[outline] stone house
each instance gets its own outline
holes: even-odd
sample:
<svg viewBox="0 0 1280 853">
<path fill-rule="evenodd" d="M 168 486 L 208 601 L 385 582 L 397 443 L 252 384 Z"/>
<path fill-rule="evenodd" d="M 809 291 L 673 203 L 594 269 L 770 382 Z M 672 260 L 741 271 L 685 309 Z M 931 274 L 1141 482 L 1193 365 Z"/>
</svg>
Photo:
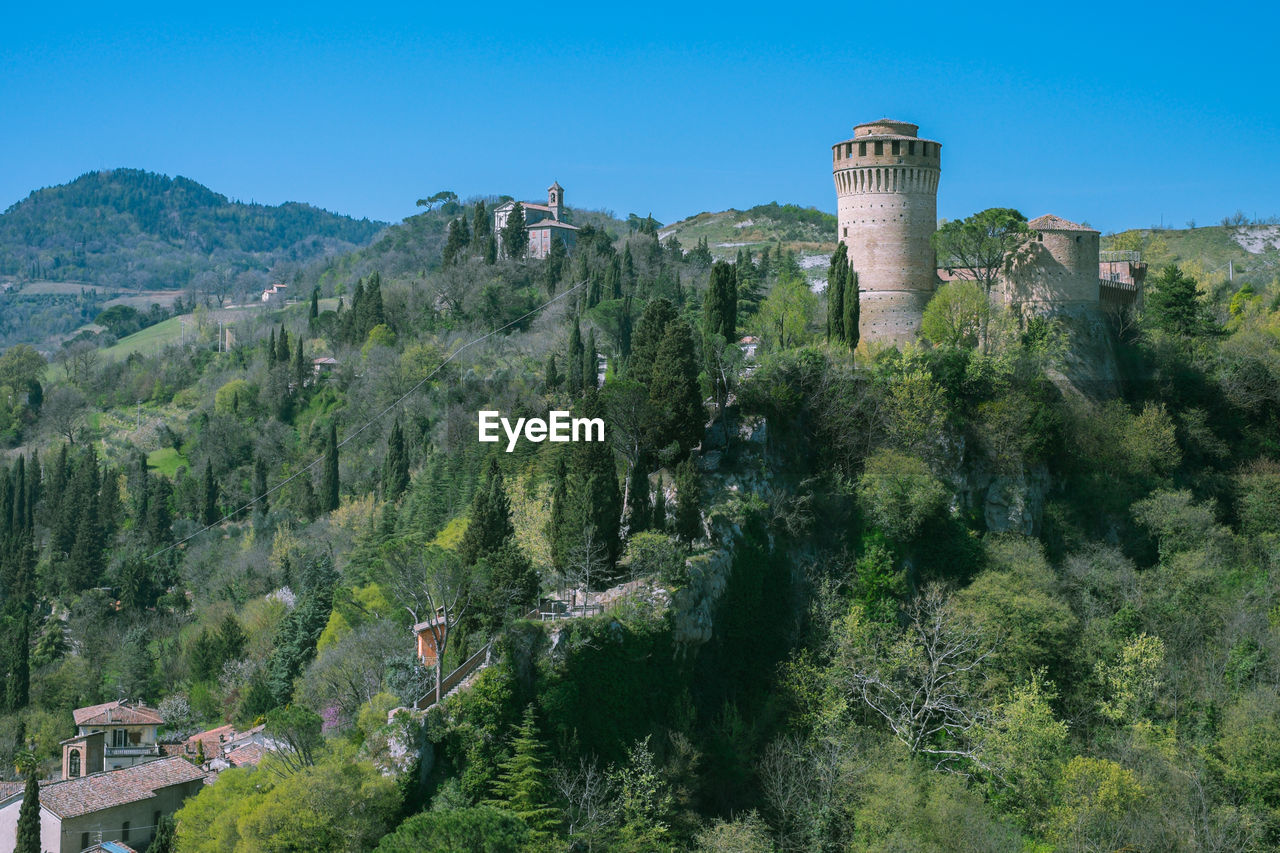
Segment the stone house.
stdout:
<svg viewBox="0 0 1280 853">
<path fill-rule="evenodd" d="M 144 847 L 150 842 L 161 817 L 173 815 L 186 799 L 199 791 L 204 783 L 206 772 L 180 757 L 169 757 L 114 771 L 109 770 L 41 785 L 39 791 L 40 803 L 41 849 L 47 853 L 78 853 L 94 845 L 112 842 L 135 847 Z M 17 823 L 24 793 L 21 783 L 6 783 L 0 790 L 0 850 L 12 850 L 16 844 Z"/>
<path fill-rule="evenodd" d="M 78 732 L 77 736 L 63 742 L 63 778 L 75 778 L 70 772 L 74 763 L 78 763 L 84 773 L 95 772 L 89 769 L 90 755 L 84 750 L 93 745 L 83 739 L 97 731 L 103 733 L 101 764 L 98 769 L 113 770 L 122 769 L 160 758 L 164 753 L 158 742 L 158 729 L 165 722 L 158 711 L 140 703 L 116 701 L 73 710 L 73 716 Z"/>
</svg>

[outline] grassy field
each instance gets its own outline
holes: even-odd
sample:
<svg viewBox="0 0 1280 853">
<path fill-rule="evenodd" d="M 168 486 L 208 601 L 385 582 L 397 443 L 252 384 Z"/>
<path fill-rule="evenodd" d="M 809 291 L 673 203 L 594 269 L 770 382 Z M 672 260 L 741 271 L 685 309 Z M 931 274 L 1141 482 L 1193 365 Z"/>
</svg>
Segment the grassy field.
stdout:
<svg viewBox="0 0 1280 853">
<path fill-rule="evenodd" d="M 190 462 L 174 448 L 161 448 L 150 453 L 147 457 L 147 463 L 148 467 L 169 478 L 174 478 L 179 467 L 189 467 Z"/>
<path fill-rule="evenodd" d="M 192 325 L 192 315 L 185 315 L 163 321 L 122 339 L 112 346 L 102 350 L 102 357 L 112 361 L 122 359 L 135 352 L 147 355 L 158 353 L 170 344 L 178 342 L 182 333 L 180 322 L 185 321 L 188 326 L 188 334 Z"/>
</svg>

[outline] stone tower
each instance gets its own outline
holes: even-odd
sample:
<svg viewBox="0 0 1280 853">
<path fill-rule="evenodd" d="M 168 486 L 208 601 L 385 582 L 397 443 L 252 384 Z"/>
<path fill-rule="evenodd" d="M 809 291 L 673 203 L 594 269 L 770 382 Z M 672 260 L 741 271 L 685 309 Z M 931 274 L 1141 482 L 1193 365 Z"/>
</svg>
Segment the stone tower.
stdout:
<svg viewBox="0 0 1280 853">
<path fill-rule="evenodd" d="M 1099 243 L 1100 234 L 1096 229 L 1052 215 L 1043 215 L 1027 223 L 1035 236 L 1015 259 L 1011 271 L 1002 282 L 1003 300 L 1006 304 L 1026 306 L 1035 310 L 1068 305 L 1097 305 L 1100 300 Z"/>
<path fill-rule="evenodd" d="M 940 170 L 940 143 L 918 137 L 918 125 L 887 119 L 855 126 L 853 138 L 833 145 L 833 173 L 838 199 L 838 239 L 848 246 L 850 263 L 859 276 L 860 300 L 860 330 L 862 339 L 902 343 L 915 337 L 924 309 L 938 282 L 931 236 L 936 229 L 936 194 Z"/>
<path fill-rule="evenodd" d="M 563 195 L 564 191 L 562 187 L 555 181 L 552 186 L 548 188 L 548 199 L 547 206 L 551 209 L 552 218 L 558 221 L 562 220 L 562 215 L 564 202 Z"/>
</svg>

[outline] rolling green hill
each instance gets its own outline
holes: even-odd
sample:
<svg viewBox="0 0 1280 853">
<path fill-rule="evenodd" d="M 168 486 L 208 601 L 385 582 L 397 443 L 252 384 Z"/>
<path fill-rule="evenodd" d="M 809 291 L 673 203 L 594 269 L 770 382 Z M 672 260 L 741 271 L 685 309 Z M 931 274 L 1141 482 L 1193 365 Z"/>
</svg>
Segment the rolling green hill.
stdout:
<svg viewBox="0 0 1280 853">
<path fill-rule="evenodd" d="M 734 209 L 717 212 L 704 212 L 664 227 L 659 232 L 662 240 L 674 235 L 687 250 L 705 238 L 713 257 L 733 259 L 740 248 L 747 248 L 758 254 L 763 247 L 780 245 L 802 256 L 822 254 L 829 255 L 835 248 L 834 237 L 837 227 L 836 216 L 813 208 L 803 208 L 796 205 L 771 202 L 742 211 Z"/>
<path fill-rule="evenodd" d="M 1142 259 L 1153 271 L 1173 262 L 1191 274 L 1207 289 L 1216 289 L 1231 279 L 1235 283 L 1267 284 L 1280 273 L 1280 225 L 1243 225 L 1239 226 L 1213 226 L 1185 229 L 1134 229 L 1104 236 L 1101 242 L 1102 250 L 1134 250 L 1142 252 Z"/>
<path fill-rule="evenodd" d="M 89 172 L 67 184 L 36 190 L 0 215 L 0 275 L 11 277 L 20 285 L 28 280 L 79 281 L 112 288 L 157 289 L 184 288 L 197 282 L 206 289 L 224 293 L 248 282 L 236 280 L 243 272 L 265 275 L 279 264 L 303 264 L 327 254 L 348 251 L 370 241 L 385 224 L 334 214 L 309 205 L 292 202 L 274 206 L 236 202 L 186 177 L 171 177 L 134 169 Z"/>
</svg>

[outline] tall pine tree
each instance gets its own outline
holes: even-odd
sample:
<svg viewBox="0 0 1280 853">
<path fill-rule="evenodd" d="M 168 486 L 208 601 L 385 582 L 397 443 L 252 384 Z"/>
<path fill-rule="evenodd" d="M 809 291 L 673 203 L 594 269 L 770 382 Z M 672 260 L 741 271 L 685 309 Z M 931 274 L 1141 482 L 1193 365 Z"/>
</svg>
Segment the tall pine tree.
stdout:
<svg viewBox="0 0 1280 853">
<path fill-rule="evenodd" d="M 397 418 L 393 423 L 392 431 L 388 440 L 387 455 L 384 463 L 383 482 L 384 497 L 390 501 L 397 501 L 409 486 L 409 462 L 402 429 Z"/>
<path fill-rule="evenodd" d="M 491 458 L 483 483 L 473 496 L 470 519 L 459 548 L 463 561 L 472 564 L 505 546 L 514 536 L 509 499 L 506 493 L 504 479 L 496 458 Z"/>
</svg>

